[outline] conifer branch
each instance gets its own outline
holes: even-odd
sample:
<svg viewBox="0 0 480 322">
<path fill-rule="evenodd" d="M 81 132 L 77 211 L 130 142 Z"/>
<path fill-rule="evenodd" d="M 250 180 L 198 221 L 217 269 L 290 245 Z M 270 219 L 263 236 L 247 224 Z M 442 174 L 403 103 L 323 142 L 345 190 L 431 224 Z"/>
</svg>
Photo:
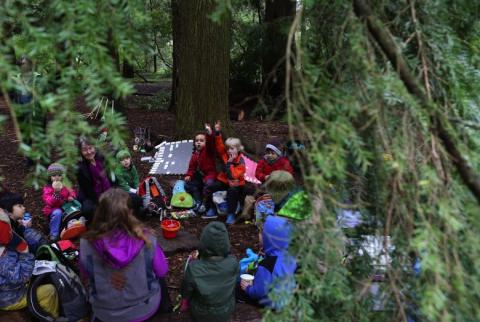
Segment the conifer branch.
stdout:
<svg viewBox="0 0 480 322">
<path fill-rule="evenodd" d="M 409 92 L 420 101 L 421 105 L 426 109 L 434 109 L 435 102 L 429 99 L 415 79 L 407 63 L 391 35 L 373 15 L 371 8 L 368 6 L 365 0 L 353 0 L 353 4 L 355 13 L 360 19 L 365 20 L 368 30 L 392 64 L 404 84 Z M 431 117 L 432 124 L 431 129 L 441 139 L 446 150 L 449 154 L 451 160 L 457 169 L 464 183 L 475 197 L 480 204 L 480 178 L 463 156 L 458 148 L 454 138 L 448 131 L 438 111 L 435 111 Z"/>
</svg>

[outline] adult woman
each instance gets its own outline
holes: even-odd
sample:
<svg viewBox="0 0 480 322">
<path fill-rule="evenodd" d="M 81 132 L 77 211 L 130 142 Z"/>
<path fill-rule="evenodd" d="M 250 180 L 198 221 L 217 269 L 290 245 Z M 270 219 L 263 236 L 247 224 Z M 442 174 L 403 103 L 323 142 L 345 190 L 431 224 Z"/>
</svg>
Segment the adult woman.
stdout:
<svg viewBox="0 0 480 322">
<path fill-rule="evenodd" d="M 96 205 L 101 194 L 109 189 L 113 185 L 108 176 L 103 156 L 99 153 L 97 151 L 94 145 L 84 137 L 80 137 L 77 145 L 82 158 L 77 167 L 78 196 L 78 200 L 82 203 L 82 212 L 87 219 L 92 219 Z"/>
</svg>

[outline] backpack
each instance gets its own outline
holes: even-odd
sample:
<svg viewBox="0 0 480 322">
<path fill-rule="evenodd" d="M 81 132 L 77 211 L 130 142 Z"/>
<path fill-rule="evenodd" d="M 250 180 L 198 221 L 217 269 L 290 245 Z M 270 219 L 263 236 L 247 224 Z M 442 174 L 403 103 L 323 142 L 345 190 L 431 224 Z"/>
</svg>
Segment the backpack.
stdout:
<svg viewBox="0 0 480 322">
<path fill-rule="evenodd" d="M 79 254 L 77 248 L 71 241 L 67 240 L 63 240 L 55 243 L 42 245 L 37 249 L 35 258 L 37 260 L 50 261 L 54 261 L 60 263 L 65 266 L 72 270 L 78 274 L 79 273 L 78 266 L 78 258 Z"/>
<path fill-rule="evenodd" d="M 30 284 L 27 291 L 27 302 L 30 313 L 38 320 L 51 322 L 56 321 L 76 321 L 85 317 L 88 311 L 87 296 L 84 288 L 79 278 L 74 271 L 58 262 L 52 261 L 36 260 L 35 266 Z M 37 296 L 37 288 L 45 284 L 52 284 L 57 292 L 59 301 L 59 317 L 55 318 L 49 315 L 39 304 Z"/>
<path fill-rule="evenodd" d="M 157 212 L 162 209 L 167 209 L 169 208 L 167 195 L 158 181 L 155 177 L 146 177 L 140 184 L 138 190 L 138 194 L 143 200 L 143 207 L 150 210 L 150 212 Z"/>
</svg>

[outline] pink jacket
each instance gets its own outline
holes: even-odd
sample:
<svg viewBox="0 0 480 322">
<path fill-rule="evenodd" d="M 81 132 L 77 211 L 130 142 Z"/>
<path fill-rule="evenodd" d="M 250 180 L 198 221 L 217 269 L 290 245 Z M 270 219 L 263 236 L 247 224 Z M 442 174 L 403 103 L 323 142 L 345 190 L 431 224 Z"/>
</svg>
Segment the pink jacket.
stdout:
<svg viewBox="0 0 480 322">
<path fill-rule="evenodd" d="M 54 209 L 59 208 L 66 202 L 67 202 L 69 197 L 77 198 L 75 191 L 71 190 L 64 186 L 60 191 L 61 192 L 56 192 L 51 185 L 46 185 L 43 189 L 43 193 L 42 198 L 45 205 L 43 209 L 43 214 L 47 217 L 51 214 Z"/>
</svg>

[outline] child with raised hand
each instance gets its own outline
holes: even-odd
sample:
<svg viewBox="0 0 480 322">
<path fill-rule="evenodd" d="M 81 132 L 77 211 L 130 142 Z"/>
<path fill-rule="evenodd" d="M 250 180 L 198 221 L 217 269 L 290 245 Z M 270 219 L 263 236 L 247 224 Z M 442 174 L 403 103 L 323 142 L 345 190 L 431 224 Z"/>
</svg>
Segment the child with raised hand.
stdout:
<svg viewBox="0 0 480 322">
<path fill-rule="evenodd" d="M 143 321 L 148 319 L 156 313 L 162 300 L 162 279 L 166 276 L 168 269 L 168 264 L 155 236 L 135 218 L 129 206 L 131 196 L 125 191 L 118 188 L 112 188 L 102 194 L 91 225 L 80 241 L 80 263 L 82 275 L 88 279 L 90 296 L 89 300 L 92 306 L 94 316 L 102 321 Z"/>
<path fill-rule="evenodd" d="M 126 149 L 120 151 L 116 154 L 116 158 L 120 163 L 115 170 L 115 174 L 117 181 L 119 187 L 124 190 L 130 193 L 136 194 L 138 189 L 139 183 L 139 178 L 137 170 L 135 166 L 132 162 L 131 156 L 130 152 Z"/>
<path fill-rule="evenodd" d="M 209 189 L 214 183 L 217 176 L 215 161 L 215 141 L 212 134 L 212 130 L 210 124 L 205 124 L 206 133 L 202 132 L 197 133 L 194 138 L 194 151 L 191 157 L 186 175 L 184 179 L 186 183 L 186 191 L 192 194 L 196 204 L 194 210 L 201 213 L 206 212 L 207 201 L 209 198 Z"/>
<path fill-rule="evenodd" d="M 59 238 L 63 212 L 61 207 L 67 202 L 74 200 L 76 197 L 76 193 L 72 190 L 66 187 L 62 182 L 62 178 L 65 173 L 65 169 L 60 163 L 53 163 L 46 169 L 51 182 L 44 187 L 42 198 L 44 202 L 43 214 L 49 219 L 49 225 L 50 229 L 49 236 L 51 242 L 57 241 Z"/>
<path fill-rule="evenodd" d="M 226 140 L 224 144 L 221 132 L 221 124 L 219 120 L 215 124 L 215 144 L 218 156 L 220 157 L 223 163 L 223 170 L 217 177 L 217 182 L 210 188 L 212 193 L 216 191 L 225 190 L 227 191 L 227 203 L 228 213 L 226 222 L 228 226 L 235 222 L 235 213 L 239 202 L 242 202 L 243 192 L 245 184 L 245 179 L 244 177 L 246 170 L 245 164 L 242 153 L 243 149 L 240 139 L 231 137 Z M 210 210 L 204 218 L 212 218 L 216 217 L 215 210 L 212 206 Z"/>
<path fill-rule="evenodd" d="M 9 218 L 11 228 L 14 233 L 27 242 L 29 249 L 34 255 L 38 247 L 46 243 L 45 239 L 41 233 L 35 229 L 31 227 L 31 219 L 26 220 L 25 215 L 26 213 L 23 198 L 19 193 L 7 192 L 2 197 L 0 200 L 0 207 L 5 211 Z"/>
<path fill-rule="evenodd" d="M 280 141 L 273 139 L 266 144 L 264 157 L 258 162 L 255 174 L 256 178 L 263 183 L 265 182 L 273 171 L 279 170 L 283 170 L 288 172 L 293 175 L 293 169 L 291 165 L 289 160 L 283 154 L 282 149 L 282 145 Z"/>
<path fill-rule="evenodd" d="M 194 321 L 229 321 L 235 307 L 235 286 L 239 268 L 238 262 L 234 256 L 230 254 L 230 245 L 228 233 L 224 223 L 215 221 L 208 224 L 204 229 L 201 235 L 198 256 L 198 260 L 191 261 L 187 267 L 181 289 L 181 295 L 184 300 L 188 300 L 190 308 Z M 182 309 L 187 308 L 183 304 Z"/>
</svg>

